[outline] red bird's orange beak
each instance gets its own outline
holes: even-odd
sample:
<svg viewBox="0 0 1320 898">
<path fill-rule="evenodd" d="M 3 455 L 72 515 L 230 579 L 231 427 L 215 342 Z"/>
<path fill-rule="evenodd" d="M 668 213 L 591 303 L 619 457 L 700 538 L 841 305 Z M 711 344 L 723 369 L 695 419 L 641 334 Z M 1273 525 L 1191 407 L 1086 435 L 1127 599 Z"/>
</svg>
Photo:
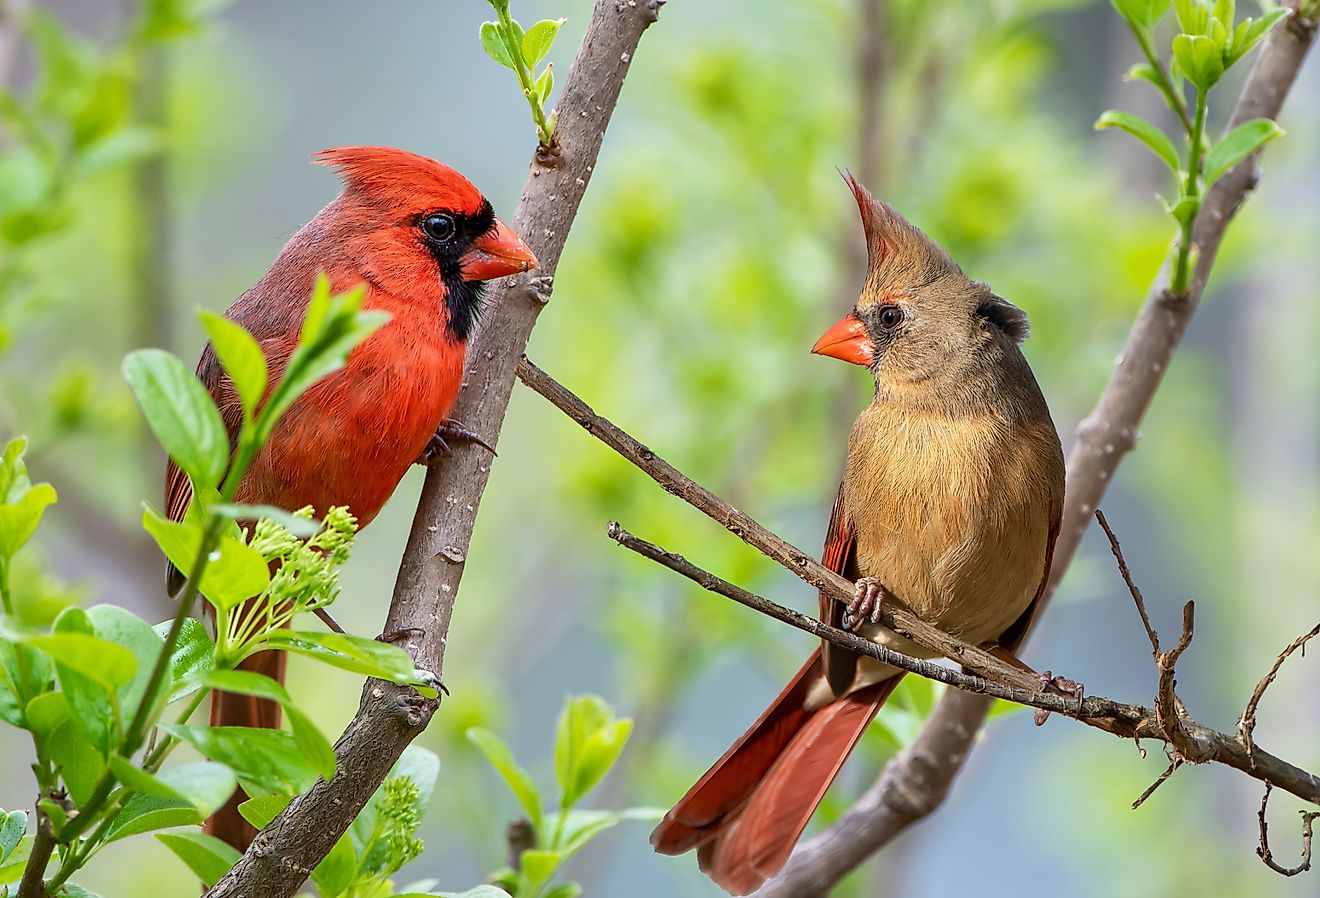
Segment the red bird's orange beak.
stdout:
<svg viewBox="0 0 1320 898">
<path fill-rule="evenodd" d="M 460 268 L 463 279 L 467 281 L 485 281 L 529 270 L 538 267 L 538 261 L 533 253 L 516 233 L 497 218 L 491 230 L 474 242 L 468 252 L 460 258 Z"/>
<path fill-rule="evenodd" d="M 813 346 L 812 353 L 836 358 L 846 362 L 868 367 L 872 364 L 875 354 L 875 346 L 862 323 L 853 313 L 849 313 L 830 328 Z"/>
</svg>

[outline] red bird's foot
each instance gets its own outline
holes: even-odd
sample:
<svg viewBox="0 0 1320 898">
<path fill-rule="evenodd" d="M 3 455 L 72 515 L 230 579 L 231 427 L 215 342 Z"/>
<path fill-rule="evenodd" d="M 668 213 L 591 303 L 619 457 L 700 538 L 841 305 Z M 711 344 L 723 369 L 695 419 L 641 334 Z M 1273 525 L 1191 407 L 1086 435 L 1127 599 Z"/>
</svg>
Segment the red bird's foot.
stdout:
<svg viewBox="0 0 1320 898">
<path fill-rule="evenodd" d="M 1038 676 L 1042 692 L 1070 697 L 1077 701 L 1079 708 L 1085 696 L 1083 684 L 1062 676 L 1053 676 L 1052 671 L 1048 670 Z M 1041 727 L 1048 718 L 1050 712 L 1044 709 L 1037 709 L 1034 716 L 1034 724 Z"/>
<path fill-rule="evenodd" d="M 476 433 L 457 422 L 448 420 L 439 427 L 416 462 L 427 467 L 437 462 L 450 452 L 449 441 L 462 441 L 476 444 L 484 448 L 493 455 L 497 455 L 495 449 Z"/>
<path fill-rule="evenodd" d="M 855 630 L 865 623 L 877 624 L 881 623 L 881 613 L 887 590 L 876 578 L 861 578 L 856 582 L 854 597 L 848 606 L 843 619 L 844 629 Z"/>
</svg>

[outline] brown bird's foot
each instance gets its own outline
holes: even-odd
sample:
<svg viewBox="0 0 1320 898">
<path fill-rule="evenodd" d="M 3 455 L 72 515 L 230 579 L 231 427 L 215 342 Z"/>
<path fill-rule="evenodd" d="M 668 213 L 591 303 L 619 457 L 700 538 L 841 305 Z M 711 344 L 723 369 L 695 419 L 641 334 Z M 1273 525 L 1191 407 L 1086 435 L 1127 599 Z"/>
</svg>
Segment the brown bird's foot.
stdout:
<svg viewBox="0 0 1320 898">
<path fill-rule="evenodd" d="M 449 441 L 460 441 L 473 443 L 484 448 L 493 455 L 497 455 L 496 450 L 477 434 L 456 421 L 448 420 L 437 429 L 416 463 L 425 466 L 435 464 L 450 452 Z"/>
<path fill-rule="evenodd" d="M 1077 701 L 1079 708 L 1085 696 L 1084 685 L 1066 677 L 1053 675 L 1051 670 L 1037 675 L 1042 692 L 1070 697 Z M 1039 708 L 1035 710 L 1034 720 L 1035 726 L 1041 726 L 1048 718 L 1050 712 Z"/>
<path fill-rule="evenodd" d="M 877 624 L 881 623 L 881 612 L 887 591 L 878 579 L 868 577 L 859 579 L 856 583 L 853 600 L 849 603 L 843 618 L 844 628 L 853 631 L 866 623 Z"/>
</svg>

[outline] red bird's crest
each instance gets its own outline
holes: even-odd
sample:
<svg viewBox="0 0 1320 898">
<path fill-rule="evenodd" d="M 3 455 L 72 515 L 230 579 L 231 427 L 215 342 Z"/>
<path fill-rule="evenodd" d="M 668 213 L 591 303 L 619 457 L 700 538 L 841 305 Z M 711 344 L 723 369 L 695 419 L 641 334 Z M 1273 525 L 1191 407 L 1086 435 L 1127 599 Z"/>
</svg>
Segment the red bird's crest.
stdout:
<svg viewBox="0 0 1320 898">
<path fill-rule="evenodd" d="M 469 214 L 478 214 L 486 201 L 478 189 L 457 171 L 430 158 L 395 148 L 380 146 L 333 147 L 313 155 L 314 160 L 333 168 L 341 175 L 348 190 L 356 192 L 376 203 L 394 208 L 414 209 L 441 208 Z"/>
</svg>

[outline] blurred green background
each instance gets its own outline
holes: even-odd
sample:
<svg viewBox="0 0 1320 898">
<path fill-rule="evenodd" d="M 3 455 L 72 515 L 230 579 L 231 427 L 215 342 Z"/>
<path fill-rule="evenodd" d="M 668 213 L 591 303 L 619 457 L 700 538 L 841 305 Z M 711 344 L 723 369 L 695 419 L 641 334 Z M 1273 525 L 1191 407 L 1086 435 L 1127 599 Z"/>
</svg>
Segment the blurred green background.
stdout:
<svg viewBox="0 0 1320 898">
<path fill-rule="evenodd" d="M 643 39 L 529 355 L 597 408 L 703 482 L 804 548 L 820 544 L 851 421 L 870 396 L 866 372 L 806 354 L 814 339 L 853 302 L 864 262 L 856 210 L 835 168 L 849 168 L 1033 318 L 1028 352 L 1066 443 L 1101 388 L 1173 232 L 1151 195 L 1168 187 L 1158 163 L 1125 136 L 1091 130 L 1098 113 L 1114 105 L 1164 121 L 1155 91 L 1120 78 L 1140 53 L 1108 4 L 1062 0 L 813 0 L 792 4 L 674 0 Z M 161 559 L 137 524 L 140 500 L 158 501 L 162 465 L 116 372 L 128 349 L 162 344 L 191 360 L 204 340 L 193 308 L 223 309 L 264 271 L 285 240 L 338 191 L 334 175 L 308 162 L 324 147 L 368 142 L 406 147 L 455 165 L 511 216 L 535 137 L 512 77 L 481 53 L 476 28 L 491 12 L 484 2 L 62 0 L 36 3 L 44 65 L 10 23 L 0 41 L 0 80 L 77 128 L 53 131 L 56 145 L 81 147 L 74 164 L 49 174 L 0 130 L 0 211 L 9 214 L 49 189 L 48 219 L 10 221 L 0 247 L 0 431 L 32 435 L 31 472 L 61 491 L 18 589 L 124 604 L 155 620 L 168 616 Z M 475 723 L 500 731 L 543 783 L 552 781 L 551 733 L 565 694 L 596 691 L 637 722 L 622 762 L 595 797 L 599 806 L 670 805 L 757 715 L 811 648 L 810 641 L 614 548 L 603 533 L 610 518 L 739 583 L 806 610 L 816 607 L 811 591 L 639 475 L 534 395 L 516 388 L 450 634 L 445 680 L 454 692 L 421 740 L 444 762 L 414 873 L 459 891 L 505 862 L 504 828 L 517 806 L 462 734 Z M 1256 681 L 1285 643 L 1315 623 L 1320 576 L 1320 378 L 1317 244 L 1320 240 L 1320 72 L 1312 62 L 1294 89 L 1260 187 L 1231 229 L 1205 301 L 1105 505 L 1158 624 L 1172 633 L 1184 599 L 1199 600 L 1197 640 L 1181 664 L 1180 691 L 1196 718 L 1230 730 Z M 1061 719 L 1039 729 L 1019 713 L 994 722 L 946 807 L 852 877 L 839 895 L 1318 895 L 1317 874 L 1283 880 L 1254 858 L 1257 783 L 1222 769 L 1184 769 L 1136 813 L 1128 805 L 1166 767 L 1163 757 Z M 1148 703 L 1155 683 L 1147 642 L 1102 542 L 1092 534 L 1027 652 L 1028 661 L 1083 681 L 1093 693 Z M 568 871 L 592 895 L 719 895 L 692 861 L 652 855 L 645 824 L 627 823 L 592 845 Z M 416 470 L 358 544 L 336 613 L 354 632 L 378 632 L 421 480 Z M 1292 661 L 1263 706 L 1258 741 L 1304 767 L 1319 768 L 1314 660 Z M 192 877 L 152 838 L 140 838 L 100 857 L 82 880 L 111 898 L 192 894 Z M 896 707 L 847 767 L 820 817 L 839 813 L 918 724 L 913 710 Z M 330 733 L 356 710 L 360 680 L 294 659 L 290 687 Z M 552 56 L 561 85 L 592 6 L 585 0 L 516 0 L 518 18 L 568 17 Z M 0 730 L 0 807 L 32 806 L 26 741 Z M 1274 796 L 1275 853 L 1290 863 L 1297 849 L 1296 801 Z M 188 13 L 144 40 L 129 39 L 147 7 Z M 1224 122 L 1246 64 L 1212 98 L 1211 122 Z M 865 86 L 857 59 L 875 52 L 879 86 Z"/>
</svg>

